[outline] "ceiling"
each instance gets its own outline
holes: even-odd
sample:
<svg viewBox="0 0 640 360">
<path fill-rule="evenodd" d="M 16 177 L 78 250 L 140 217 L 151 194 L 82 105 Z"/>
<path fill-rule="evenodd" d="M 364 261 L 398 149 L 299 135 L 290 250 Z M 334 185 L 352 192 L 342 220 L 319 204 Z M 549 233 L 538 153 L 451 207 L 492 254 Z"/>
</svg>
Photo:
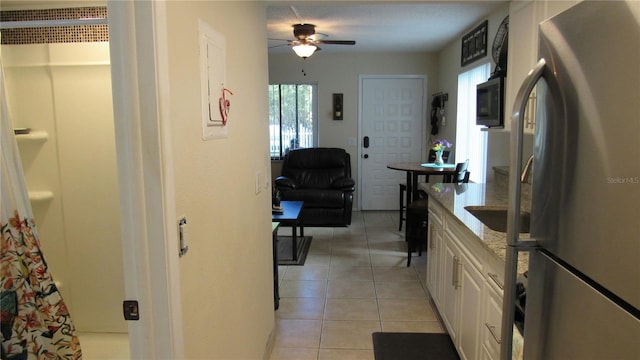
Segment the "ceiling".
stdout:
<svg viewBox="0 0 640 360">
<path fill-rule="evenodd" d="M 326 34 L 325 40 L 356 40 L 356 46 L 321 44 L 322 53 L 373 52 L 432 52 L 440 50 L 466 30 L 479 23 L 498 8 L 506 3 L 506 0 L 496 1 L 415 1 L 411 2 L 395 1 L 271 1 L 267 10 L 267 28 L 270 54 L 292 52 L 286 41 L 270 40 L 275 39 L 294 40 L 293 31 L 291 26 L 296 23 L 310 23 L 316 25 L 316 32 Z"/>
<path fill-rule="evenodd" d="M 294 40 L 292 25 L 296 23 L 308 23 L 315 24 L 317 33 L 326 34 L 325 40 L 356 40 L 356 46 L 340 45 L 321 45 L 322 53 L 371 52 L 432 52 L 440 50 L 466 30 L 471 28 L 498 8 L 506 4 L 509 0 L 408 0 L 392 1 L 370 0 L 345 0 L 341 1 L 327 0 L 301 0 L 297 1 L 277 0 L 264 0 L 267 5 L 267 38 L 272 39 Z M 4 9 L 17 8 L 35 8 L 69 6 L 87 6 L 105 4 L 106 0 L 1 0 Z M 269 40 L 269 54 L 293 52 L 285 41 Z"/>
</svg>

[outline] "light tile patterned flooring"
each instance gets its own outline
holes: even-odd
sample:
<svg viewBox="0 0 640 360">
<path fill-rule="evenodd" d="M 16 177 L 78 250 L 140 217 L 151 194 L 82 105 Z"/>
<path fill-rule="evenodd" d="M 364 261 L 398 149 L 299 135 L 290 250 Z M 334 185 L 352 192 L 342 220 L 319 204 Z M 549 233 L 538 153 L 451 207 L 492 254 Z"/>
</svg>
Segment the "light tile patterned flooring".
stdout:
<svg viewBox="0 0 640 360">
<path fill-rule="evenodd" d="M 305 228 L 305 235 L 314 236 L 305 266 L 280 266 L 280 308 L 276 312 L 275 344 L 270 359 L 322 360 L 337 359 L 374 359 L 371 333 L 378 331 L 399 332 L 444 332 L 430 302 L 425 284 L 426 270 L 426 253 L 420 257 L 414 252 L 410 268 L 406 267 L 406 244 L 403 231 L 398 231 L 398 211 L 378 211 L 374 212 L 354 212 L 352 224 L 345 228 Z M 278 230 L 280 235 L 287 235 L 287 228 Z"/>
</svg>

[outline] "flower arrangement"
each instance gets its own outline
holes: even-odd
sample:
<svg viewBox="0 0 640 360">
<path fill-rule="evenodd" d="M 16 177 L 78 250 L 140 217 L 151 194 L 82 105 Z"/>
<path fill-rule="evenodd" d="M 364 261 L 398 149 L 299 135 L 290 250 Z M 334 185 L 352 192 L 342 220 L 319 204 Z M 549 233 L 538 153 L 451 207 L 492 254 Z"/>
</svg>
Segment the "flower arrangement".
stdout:
<svg viewBox="0 0 640 360">
<path fill-rule="evenodd" d="M 436 165 L 440 165 L 444 164 L 444 162 L 442 158 L 443 152 L 446 149 L 452 147 L 451 143 L 444 139 L 438 139 L 433 142 L 432 150 L 436 151 L 435 152 L 436 157 L 434 162 Z"/>
<path fill-rule="evenodd" d="M 446 140 L 444 139 L 438 139 L 433 142 L 433 144 L 432 149 L 437 152 L 441 152 L 448 148 L 452 147 L 452 144 Z"/>
</svg>

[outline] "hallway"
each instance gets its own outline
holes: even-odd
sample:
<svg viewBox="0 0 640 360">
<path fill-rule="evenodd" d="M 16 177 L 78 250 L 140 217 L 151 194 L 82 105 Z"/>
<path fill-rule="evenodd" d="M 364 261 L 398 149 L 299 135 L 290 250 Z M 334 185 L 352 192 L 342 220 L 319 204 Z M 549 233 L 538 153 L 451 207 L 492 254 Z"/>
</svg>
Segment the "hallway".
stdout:
<svg viewBox="0 0 640 360">
<path fill-rule="evenodd" d="M 398 232 L 398 211 L 372 211 L 368 212 L 354 212 L 351 226 L 344 228 L 305 228 L 305 235 L 314 236 L 305 266 L 280 266 L 280 307 L 276 312 L 276 327 L 275 344 L 270 359 L 374 359 L 371 333 L 378 331 L 399 332 L 444 332 L 429 300 L 425 285 L 426 269 L 426 253 L 419 257 L 414 253 L 410 268 L 406 268 L 406 244 L 404 240 L 404 231 Z M 282 229 L 280 235 L 286 234 L 286 230 Z"/>
</svg>

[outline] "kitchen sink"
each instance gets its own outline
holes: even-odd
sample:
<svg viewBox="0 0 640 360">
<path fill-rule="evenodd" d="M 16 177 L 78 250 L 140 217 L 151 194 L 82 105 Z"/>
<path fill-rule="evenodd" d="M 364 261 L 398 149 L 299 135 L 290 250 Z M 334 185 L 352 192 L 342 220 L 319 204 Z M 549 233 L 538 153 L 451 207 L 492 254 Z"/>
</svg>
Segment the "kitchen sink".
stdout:
<svg viewBox="0 0 640 360">
<path fill-rule="evenodd" d="M 493 230 L 500 232 L 507 232 L 507 215 L 508 211 L 506 208 L 486 206 L 468 206 L 464 208 L 481 221 L 485 225 Z M 530 228 L 530 213 L 522 210 L 519 215 L 519 233 L 528 233 Z"/>
</svg>

